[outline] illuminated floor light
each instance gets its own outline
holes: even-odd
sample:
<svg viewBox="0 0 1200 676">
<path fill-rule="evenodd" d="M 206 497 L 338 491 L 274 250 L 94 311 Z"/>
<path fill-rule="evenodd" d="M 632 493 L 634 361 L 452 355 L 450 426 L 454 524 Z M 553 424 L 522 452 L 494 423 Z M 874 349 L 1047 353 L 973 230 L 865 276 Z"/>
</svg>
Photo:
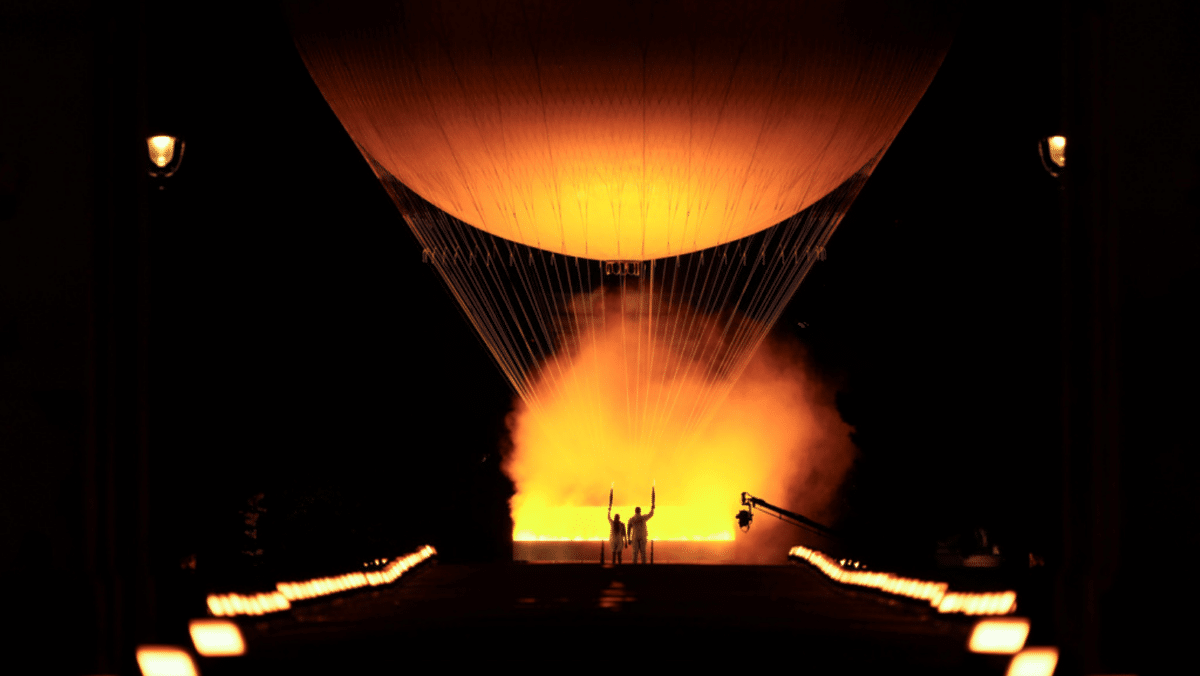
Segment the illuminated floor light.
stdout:
<svg viewBox="0 0 1200 676">
<path fill-rule="evenodd" d="M 1058 650 L 1054 647 L 1036 647 L 1026 649 L 1014 655 L 1006 672 L 1007 676 L 1051 676 L 1056 668 L 1058 657 Z"/>
<path fill-rule="evenodd" d="M 196 650 L 201 655 L 207 657 L 236 656 L 244 655 L 246 651 L 245 643 L 239 627 L 233 622 L 228 620 L 206 619 L 194 619 L 189 622 L 189 632 Z"/>
<path fill-rule="evenodd" d="M 185 650 L 177 646 L 159 645 L 145 645 L 137 647 L 136 658 L 142 676 L 199 676 L 199 672 L 190 654 Z"/>
<path fill-rule="evenodd" d="M 873 588 L 893 594 L 928 602 L 941 613 L 959 613 L 969 615 L 1008 615 L 1016 610 L 1016 593 L 1012 591 L 979 593 L 949 592 L 947 583 L 899 577 L 890 573 L 864 570 L 858 562 L 848 562 L 844 565 L 819 551 L 798 545 L 789 550 L 789 558 L 798 558 L 807 561 L 828 577 L 840 583 Z"/>
<path fill-rule="evenodd" d="M 292 601 L 311 599 L 364 587 L 391 584 L 405 573 L 436 554 L 436 549 L 427 544 L 415 552 L 397 559 L 381 559 L 387 564 L 379 570 L 366 572 L 355 571 L 338 576 L 325 577 L 302 581 L 277 583 L 275 591 L 249 595 L 231 594 L 212 594 L 207 597 L 208 611 L 215 616 L 258 615 L 289 609 Z"/>
<path fill-rule="evenodd" d="M 377 586 L 393 582 L 406 572 L 435 554 L 437 550 L 427 545 L 418 551 L 401 558 L 392 560 L 381 570 L 364 573 L 356 572 L 334 577 L 327 577 L 297 582 L 281 582 L 277 584 L 277 591 L 288 601 L 302 600 L 367 586 Z"/>
<path fill-rule="evenodd" d="M 214 594 L 207 597 L 207 603 L 210 613 L 216 616 L 258 615 L 290 609 L 290 601 L 283 595 L 277 591 L 273 592 L 245 595 L 233 593 L 218 595 Z"/>
<path fill-rule="evenodd" d="M 1031 627 L 1027 618 L 1006 618 L 1004 619 L 988 619 L 979 621 L 973 629 L 968 645 L 970 651 L 977 653 L 1004 654 L 1015 654 L 1023 648 Z"/>
<path fill-rule="evenodd" d="M 1013 612 L 1016 607 L 1016 593 L 1012 591 L 1003 592 L 970 593 L 956 592 L 947 592 L 936 606 L 939 612 L 946 613 L 960 613 L 968 615 L 1003 615 Z"/>
</svg>

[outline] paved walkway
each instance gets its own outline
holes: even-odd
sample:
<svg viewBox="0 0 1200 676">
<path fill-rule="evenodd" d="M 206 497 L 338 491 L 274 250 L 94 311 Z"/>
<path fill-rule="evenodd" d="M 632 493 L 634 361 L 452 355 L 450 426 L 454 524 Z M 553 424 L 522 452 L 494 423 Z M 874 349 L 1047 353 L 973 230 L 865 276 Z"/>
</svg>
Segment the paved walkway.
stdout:
<svg viewBox="0 0 1200 676">
<path fill-rule="evenodd" d="M 605 567 L 583 564 L 442 565 L 433 563 L 390 587 L 295 607 L 287 613 L 241 621 L 250 653 L 244 658 L 203 661 L 202 671 L 209 676 L 221 673 L 362 673 L 380 663 L 388 674 L 413 661 L 451 666 L 519 666 L 524 670 L 573 671 L 586 665 L 628 667 L 633 647 L 661 666 L 714 666 L 728 662 L 755 669 L 787 659 L 795 670 L 817 673 L 1003 673 L 1003 663 L 965 652 L 972 619 L 940 615 L 922 604 L 838 586 L 806 566 L 705 566 L 671 565 Z"/>
</svg>

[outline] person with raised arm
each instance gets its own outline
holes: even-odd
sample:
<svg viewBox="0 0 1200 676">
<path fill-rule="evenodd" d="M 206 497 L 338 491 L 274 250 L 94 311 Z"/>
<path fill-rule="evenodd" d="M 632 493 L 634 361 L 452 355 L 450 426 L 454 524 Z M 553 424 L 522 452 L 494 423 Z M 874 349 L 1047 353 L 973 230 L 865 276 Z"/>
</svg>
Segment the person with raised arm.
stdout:
<svg viewBox="0 0 1200 676">
<path fill-rule="evenodd" d="M 627 533 L 625 524 L 621 522 L 619 514 L 612 516 L 613 489 L 610 486 L 610 496 L 608 514 L 608 520 L 610 524 L 610 538 L 609 543 L 612 554 L 612 564 L 622 563 L 622 554 L 626 544 L 626 537 Z"/>
<path fill-rule="evenodd" d="M 642 516 L 640 506 L 635 508 L 635 515 L 628 520 L 628 535 L 633 547 L 633 563 L 638 563 L 640 554 L 641 562 L 646 564 L 646 545 L 648 537 L 646 522 L 654 515 L 655 494 L 653 486 L 650 512 Z"/>
</svg>

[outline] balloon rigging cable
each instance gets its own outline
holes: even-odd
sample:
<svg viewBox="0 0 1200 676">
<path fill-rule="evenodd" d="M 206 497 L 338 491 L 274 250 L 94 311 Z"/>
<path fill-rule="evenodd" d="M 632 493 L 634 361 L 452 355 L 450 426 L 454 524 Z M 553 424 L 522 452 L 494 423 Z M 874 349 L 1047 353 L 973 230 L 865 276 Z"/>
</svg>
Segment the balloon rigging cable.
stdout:
<svg viewBox="0 0 1200 676">
<path fill-rule="evenodd" d="M 535 413 L 544 410 L 542 399 L 568 388 L 595 388 L 600 368 L 566 369 L 570 359 L 614 327 L 626 333 L 623 344 L 634 351 L 624 357 L 627 425 L 636 441 L 656 450 L 662 440 L 664 422 L 679 412 L 684 414 L 684 433 L 676 435 L 672 447 L 700 433 L 815 262 L 824 258 L 827 242 L 873 170 L 881 153 L 832 193 L 794 217 L 754 235 L 694 253 L 643 261 L 601 261 L 562 255 L 508 241 L 467 224 L 433 206 L 400 183 L 375 161 L 370 162 L 423 248 L 425 259 L 432 264 L 519 396 Z M 687 411 L 678 411 L 680 388 L 670 386 L 700 377 L 706 389 Z M 654 372 L 655 341 L 684 357 L 674 361 L 675 372 L 659 377 Z M 661 384 L 653 401 L 647 383 Z M 599 413 L 589 416 L 593 425 L 601 425 Z M 593 382 L 579 383 L 580 371 Z"/>
</svg>

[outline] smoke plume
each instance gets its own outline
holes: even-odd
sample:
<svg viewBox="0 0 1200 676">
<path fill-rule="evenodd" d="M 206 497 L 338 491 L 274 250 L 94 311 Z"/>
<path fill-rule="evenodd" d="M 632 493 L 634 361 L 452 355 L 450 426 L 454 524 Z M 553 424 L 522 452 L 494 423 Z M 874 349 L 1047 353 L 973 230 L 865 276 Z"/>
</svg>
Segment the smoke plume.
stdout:
<svg viewBox="0 0 1200 676">
<path fill-rule="evenodd" d="M 563 342 L 576 346 L 544 363 L 528 400 L 519 400 L 508 422 L 513 447 L 503 466 L 517 487 L 512 503 L 515 539 L 608 539 L 607 510 L 610 486 L 614 486 L 614 511 L 627 518 L 635 505 L 649 510 L 652 483 L 657 489 L 657 508 L 649 529 L 652 538 L 668 540 L 735 540 L 739 560 L 782 562 L 787 545 L 801 535 L 793 526 L 775 526 L 769 516 L 758 516 L 750 533 L 739 533 L 734 518 L 742 490 L 826 523 L 836 520 L 835 496 L 855 456 L 848 428 L 835 409 L 832 391 L 808 367 L 801 344 L 768 338 L 753 354 L 739 376 L 720 362 L 728 347 L 718 318 L 676 308 L 668 317 L 660 304 L 650 313 L 641 302 L 597 302 L 594 294 L 576 301 L 577 340 Z"/>
</svg>

